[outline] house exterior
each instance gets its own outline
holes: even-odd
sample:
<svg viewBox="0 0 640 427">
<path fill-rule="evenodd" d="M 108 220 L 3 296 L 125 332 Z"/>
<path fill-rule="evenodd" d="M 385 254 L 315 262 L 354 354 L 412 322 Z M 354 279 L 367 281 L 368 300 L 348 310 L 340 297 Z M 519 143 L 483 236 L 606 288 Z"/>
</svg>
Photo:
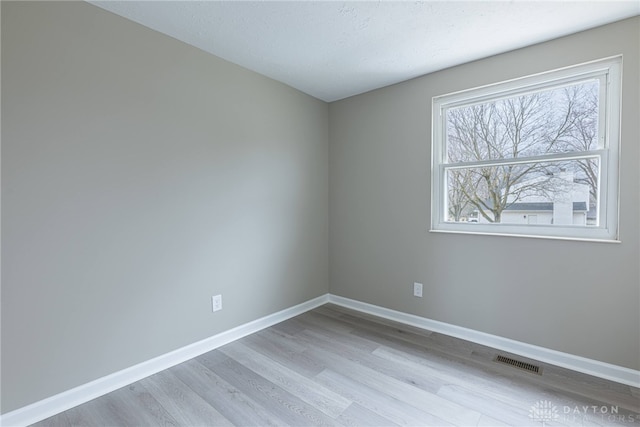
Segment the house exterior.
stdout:
<svg viewBox="0 0 640 427">
<path fill-rule="evenodd" d="M 574 182 L 574 176 L 572 172 L 563 171 L 550 178 L 538 178 L 521 183 L 520 186 L 531 187 L 535 181 L 541 182 L 545 179 L 544 190 L 522 196 L 516 201 L 512 196 L 510 200 L 511 204 L 502 212 L 501 223 L 516 224 L 569 225 L 583 226 L 588 225 L 595 220 L 593 216 L 595 209 L 590 209 L 589 186 Z M 481 215 L 477 215 L 477 222 L 488 223 L 489 221 Z"/>
<path fill-rule="evenodd" d="M 550 225 L 554 224 L 587 225 L 588 204 L 583 201 L 576 201 L 571 203 L 537 202 L 521 202 L 515 203 L 508 207 L 502 214 L 502 222 L 513 224 L 537 224 Z"/>
</svg>

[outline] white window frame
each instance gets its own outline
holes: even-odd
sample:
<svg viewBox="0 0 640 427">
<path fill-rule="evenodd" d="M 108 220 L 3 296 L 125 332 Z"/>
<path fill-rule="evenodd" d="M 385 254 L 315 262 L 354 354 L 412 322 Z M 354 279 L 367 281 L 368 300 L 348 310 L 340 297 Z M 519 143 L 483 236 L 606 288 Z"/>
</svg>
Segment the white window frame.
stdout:
<svg viewBox="0 0 640 427">
<path fill-rule="evenodd" d="M 431 225 L 430 231 L 441 232 L 517 236 L 598 241 L 618 241 L 619 170 L 622 55 L 604 59 L 490 85 L 434 97 L 432 104 Z M 503 160 L 492 160 L 464 163 L 464 167 L 537 162 L 545 160 L 568 160 L 596 156 L 600 161 L 600 179 L 598 189 L 598 226 L 578 226 L 468 223 L 447 221 L 447 205 L 446 170 L 455 168 L 447 163 L 446 146 L 446 111 L 450 108 L 486 102 L 570 84 L 593 78 L 600 79 L 599 136 L 602 148 L 597 150 Z"/>
</svg>

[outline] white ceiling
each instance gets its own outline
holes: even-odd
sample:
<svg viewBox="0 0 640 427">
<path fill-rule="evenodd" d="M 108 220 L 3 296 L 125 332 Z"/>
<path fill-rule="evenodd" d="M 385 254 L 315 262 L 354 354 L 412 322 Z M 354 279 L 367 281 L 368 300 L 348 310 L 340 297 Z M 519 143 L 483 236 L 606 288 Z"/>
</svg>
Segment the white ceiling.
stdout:
<svg viewBox="0 0 640 427">
<path fill-rule="evenodd" d="M 192 45 L 215 55 L 284 83 L 325 101 L 333 101 L 463 63 L 537 43 L 640 14 L 640 0 L 610 1 L 307 1 L 89 1 L 93 4 Z"/>
</svg>

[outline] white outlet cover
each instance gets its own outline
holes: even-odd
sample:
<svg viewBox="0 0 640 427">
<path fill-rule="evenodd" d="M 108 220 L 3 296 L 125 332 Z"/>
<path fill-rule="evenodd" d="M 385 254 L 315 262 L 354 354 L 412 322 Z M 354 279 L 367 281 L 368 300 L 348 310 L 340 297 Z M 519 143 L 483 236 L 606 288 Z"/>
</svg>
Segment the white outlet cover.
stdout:
<svg viewBox="0 0 640 427">
<path fill-rule="evenodd" d="M 415 282 L 414 285 L 414 293 L 413 291 L 414 296 L 418 297 L 422 297 L 423 295 L 423 284 Z"/>
<path fill-rule="evenodd" d="M 222 309 L 222 296 L 220 295 L 214 295 L 216 296 L 212 296 L 212 310 L 213 312 L 218 311 Z"/>
</svg>

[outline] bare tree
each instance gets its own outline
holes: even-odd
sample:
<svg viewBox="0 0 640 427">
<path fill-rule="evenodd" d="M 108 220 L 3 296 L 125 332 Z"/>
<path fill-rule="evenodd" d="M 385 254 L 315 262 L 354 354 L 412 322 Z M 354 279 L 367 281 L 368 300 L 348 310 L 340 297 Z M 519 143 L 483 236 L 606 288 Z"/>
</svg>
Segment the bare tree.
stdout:
<svg viewBox="0 0 640 427">
<path fill-rule="evenodd" d="M 597 132 L 597 100 L 588 94 L 593 89 L 589 86 L 576 85 L 568 88 L 530 94 L 504 99 L 493 102 L 450 109 L 447 113 L 447 154 L 449 163 L 472 162 L 486 160 L 499 160 L 542 155 L 557 152 L 583 150 L 585 145 L 590 147 Z M 499 223 L 505 209 L 527 196 L 549 192 L 558 186 L 557 180 L 552 179 L 554 173 L 567 166 L 557 164 L 533 162 L 524 164 L 509 164 L 452 169 L 448 171 L 449 195 L 449 213 L 457 222 L 466 206 L 471 205 L 489 222 Z M 597 182 L 597 165 L 590 164 L 593 160 L 579 161 L 580 179 L 588 181 L 595 177 Z"/>
<path fill-rule="evenodd" d="M 448 209 L 450 217 L 455 221 L 459 222 L 470 206 L 470 201 L 465 191 L 465 189 L 472 184 L 468 181 L 469 175 L 466 171 L 456 170 L 452 170 L 449 174 L 448 178 L 450 181 L 448 187 Z"/>
<path fill-rule="evenodd" d="M 570 87 L 564 90 L 565 97 L 576 106 L 573 111 L 573 126 L 567 134 L 564 142 L 566 151 L 586 151 L 596 149 L 599 143 L 598 138 L 598 86 L 594 84 L 586 87 Z M 589 186 L 591 204 L 596 204 L 598 189 L 599 166 L 597 161 L 593 157 L 576 161 L 577 168 L 575 181 Z"/>
</svg>

